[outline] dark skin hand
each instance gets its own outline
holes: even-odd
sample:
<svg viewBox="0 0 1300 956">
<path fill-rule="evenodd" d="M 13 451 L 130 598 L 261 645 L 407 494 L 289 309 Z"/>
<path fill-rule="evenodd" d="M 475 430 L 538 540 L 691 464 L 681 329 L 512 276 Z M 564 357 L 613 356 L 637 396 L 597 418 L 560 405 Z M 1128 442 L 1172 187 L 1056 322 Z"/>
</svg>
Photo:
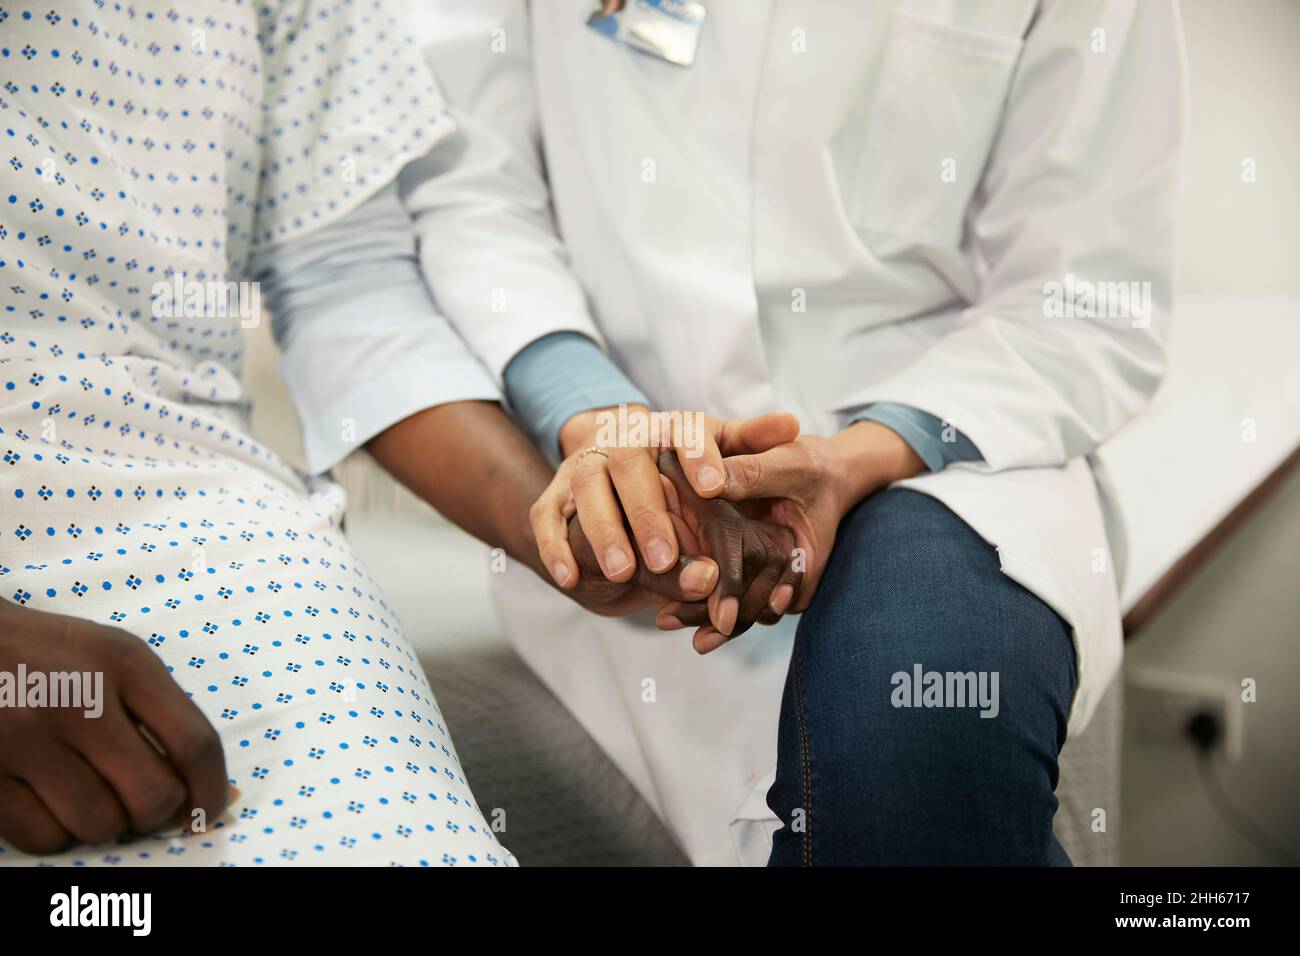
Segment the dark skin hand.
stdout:
<svg viewBox="0 0 1300 956">
<path fill-rule="evenodd" d="M 373 438 L 366 446 L 374 458 L 399 481 L 453 522 L 490 546 L 499 547 L 554 585 L 539 556 L 528 513 L 554 475 L 552 468 L 495 402 L 450 402 L 418 412 Z M 713 590 L 718 570 L 712 559 L 684 558 L 669 572 L 654 575 L 639 562 L 634 576 L 621 584 L 606 580 L 576 517 L 569 520 L 569 531 L 581 574 L 578 584 L 561 592 L 595 613 L 614 617 L 672 601 L 700 601 Z"/>
<path fill-rule="evenodd" d="M 90 720 L 78 709 L 0 708 L 0 836 L 23 852 L 48 855 L 78 841 L 93 844 L 155 831 L 170 823 L 217 819 L 231 797 L 219 736 L 148 645 L 124 630 L 0 601 L 0 671 L 15 673 L 21 662 L 32 672 L 103 673 L 104 713 Z M 494 402 L 457 402 L 423 410 L 394 425 L 367 443 L 377 461 L 444 515 L 486 543 L 499 546 L 547 580 L 531 530 L 528 511 L 552 478 L 551 468 Z M 657 575 L 640 565 L 630 581 L 617 583 L 606 580 L 576 518 L 569 525 L 582 579 L 564 593 L 597 614 L 625 614 L 646 607 L 680 603 L 690 609 L 713 591 L 720 569 L 710 558 L 683 558 L 672 571 Z M 724 544 L 739 532 L 714 531 L 709 516 L 699 514 L 693 494 L 685 521 L 675 522 L 681 535 L 717 539 L 724 562 L 755 562 L 759 551 L 747 543 L 737 551 Z M 729 563 L 724 569 L 729 594 L 758 580 L 757 570 L 736 576 Z"/>
<path fill-rule="evenodd" d="M 804 576 L 802 568 L 793 559 L 797 538 L 789 528 L 749 517 L 725 499 L 706 499 L 695 493 L 675 455 L 663 454 L 658 462 L 670 508 L 686 530 L 678 532 L 684 548 L 714 558 L 722 572 L 720 583 L 706 601 L 665 604 L 656 621 L 665 631 L 693 625 L 698 628 L 693 638 L 693 647 L 701 654 L 709 653 L 757 623 L 772 624 L 799 598 Z M 710 622 L 717 617 L 715 604 L 729 597 L 739 598 L 739 611 L 730 636 L 719 632 Z"/>
<path fill-rule="evenodd" d="M 0 836 L 21 851 L 36 854 L 54 853 L 77 841 L 97 845 L 126 835 L 151 833 L 178 819 L 197 831 L 202 821 L 215 820 L 225 808 L 230 794 L 220 741 L 214 729 L 145 643 L 121 629 L 0 601 L 0 671 L 16 675 L 21 662 L 29 673 L 87 672 L 103 674 L 102 715 L 87 718 L 85 708 L 5 708 L 0 711 Z"/>
</svg>

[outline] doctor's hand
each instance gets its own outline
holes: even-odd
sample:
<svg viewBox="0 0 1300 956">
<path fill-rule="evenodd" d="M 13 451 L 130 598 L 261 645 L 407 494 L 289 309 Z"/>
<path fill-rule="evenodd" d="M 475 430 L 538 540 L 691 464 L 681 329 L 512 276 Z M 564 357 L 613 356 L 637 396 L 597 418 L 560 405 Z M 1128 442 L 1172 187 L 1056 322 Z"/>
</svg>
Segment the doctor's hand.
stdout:
<svg viewBox="0 0 1300 956">
<path fill-rule="evenodd" d="M 630 579 L 640 561 L 654 573 L 663 573 L 675 565 L 680 553 L 656 464 L 657 453 L 669 442 L 676 448 L 691 483 L 701 497 L 712 497 L 721 492 L 725 477 L 714 432 L 716 423 L 701 415 L 688 418 L 677 412 L 675 434 L 660 435 L 650 423 L 672 421 L 668 416 L 656 418 L 647 407 L 634 405 L 621 410 L 599 409 L 574 415 L 562 427 L 559 437 L 564 459 L 549 487 L 537 502 L 531 516 L 539 551 L 557 584 L 567 588 L 575 571 L 559 516 L 576 511 L 606 578 L 617 583 Z M 624 426 L 616 432 L 604 427 L 617 415 Z M 625 517 L 638 547 L 634 551 L 626 530 Z"/>
<path fill-rule="evenodd" d="M 682 555 L 674 569 L 659 575 L 639 564 L 631 578 L 624 582 L 609 581 L 604 575 L 577 516 L 567 519 L 567 540 L 578 575 L 563 592 L 588 610 L 606 616 L 623 616 L 649 607 L 669 605 L 679 602 L 703 602 L 715 589 L 719 575 L 718 564 L 709 557 Z M 697 553 L 698 549 L 682 522 L 676 522 L 686 539 L 687 551 Z"/>
<path fill-rule="evenodd" d="M 925 470 L 925 465 L 912 448 L 892 429 L 870 420 L 854 424 L 830 437 L 803 434 L 793 441 L 756 454 L 735 455 L 724 460 L 728 479 L 721 496 L 730 501 L 742 503 L 747 512 L 793 531 L 806 574 L 806 582 L 789 610 L 799 613 L 806 609 L 815 592 L 831 552 L 840 521 L 849 510 L 872 493 Z"/>
</svg>

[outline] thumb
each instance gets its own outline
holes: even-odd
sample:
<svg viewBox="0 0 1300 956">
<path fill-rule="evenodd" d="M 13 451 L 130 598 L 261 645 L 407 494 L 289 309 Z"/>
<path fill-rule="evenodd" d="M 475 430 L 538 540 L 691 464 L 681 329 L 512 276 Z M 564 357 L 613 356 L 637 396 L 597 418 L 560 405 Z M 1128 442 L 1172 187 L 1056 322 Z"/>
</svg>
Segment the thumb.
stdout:
<svg viewBox="0 0 1300 956">
<path fill-rule="evenodd" d="M 800 430 L 799 420 L 795 415 L 783 412 L 761 414 L 748 419 L 730 419 L 719 424 L 716 439 L 721 453 L 725 456 L 763 452 L 796 439 Z"/>
<path fill-rule="evenodd" d="M 660 595 L 673 601 L 690 603 L 700 601 L 708 597 L 718 580 L 718 565 L 710 557 L 682 555 L 676 566 L 662 573 L 656 574 L 639 561 L 634 583 L 648 592 Z"/>
<path fill-rule="evenodd" d="M 724 466 L 727 474 L 726 483 L 720 497 L 730 501 L 739 501 L 757 498 L 788 497 L 803 485 L 808 475 L 809 462 L 807 453 L 799 444 L 787 443 L 757 454 L 737 455 L 724 459 Z"/>
</svg>

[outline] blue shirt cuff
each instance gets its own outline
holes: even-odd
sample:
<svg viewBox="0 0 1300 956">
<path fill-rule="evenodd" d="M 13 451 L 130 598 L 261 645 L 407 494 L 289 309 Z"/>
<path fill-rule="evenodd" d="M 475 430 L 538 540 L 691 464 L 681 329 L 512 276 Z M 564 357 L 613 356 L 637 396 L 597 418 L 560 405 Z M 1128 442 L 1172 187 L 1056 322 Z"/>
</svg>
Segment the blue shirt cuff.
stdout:
<svg viewBox="0 0 1300 956">
<path fill-rule="evenodd" d="M 890 403 L 877 403 L 852 416 L 848 424 L 866 420 L 875 421 L 890 428 L 905 440 L 933 473 L 955 462 L 983 460 L 983 456 L 969 438 L 940 419 L 910 406 Z"/>
<path fill-rule="evenodd" d="M 649 400 L 594 341 L 579 332 L 559 331 L 539 338 L 520 350 L 507 364 L 503 375 L 507 402 L 515 418 L 554 465 L 559 459 L 559 432 L 566 421 L 577 413 L 624 404 L 650 404 Z"/>
</svg>

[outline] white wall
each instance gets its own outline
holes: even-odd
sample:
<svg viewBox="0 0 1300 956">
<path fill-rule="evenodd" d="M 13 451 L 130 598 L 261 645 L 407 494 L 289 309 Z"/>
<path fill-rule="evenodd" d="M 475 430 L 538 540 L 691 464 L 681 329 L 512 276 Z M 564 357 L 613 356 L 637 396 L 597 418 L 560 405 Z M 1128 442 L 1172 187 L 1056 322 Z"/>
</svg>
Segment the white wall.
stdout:
<svg viewBox="0 0 1300 956">
<path fill-rule="evenodd" d="M 1182 0 L 1191 83 L 1191 125 L 1178 270 L 1178 294 L 1183 297 L 1204 293 L 1274 292 L 1297 296 L 1297 315 L 1300 319 L 1300 0 Z M 1129 647 L 1127 666 L 1237 681 L 1252 676 L 1259 682 L 1259 702 L 1245 705 L 1244 755 L 1239 762 L 1220 766 L 1225 788 L 1237 806 L 1300 854 L 1300 645 L 1300 474 L 1211 561 Z M 1130 713 L 1125 737 L 1120 858 L 1125 865 L 1194 864 L 1253 865 L 1269 861 L 1219 818 L 1202 787 L 1190 747 L 1149 743 L 1138 733 Z M 1242 160 L 1256 160 L 1257 182 L 1242 182 Z"/>
<path fill-rule="evenodd" d="M 1283 292 L 1300 294 L 1300 76 L 1300 0 L 1182 0 L 1191 85 L 1191 128 L 1186 175 L 1177 288 L 1182 295 L 1203 292 Z M 1253 183 L 1242 182 L 1242 162 L 1253 157 L 1258 179 Z"/>
</svg>

